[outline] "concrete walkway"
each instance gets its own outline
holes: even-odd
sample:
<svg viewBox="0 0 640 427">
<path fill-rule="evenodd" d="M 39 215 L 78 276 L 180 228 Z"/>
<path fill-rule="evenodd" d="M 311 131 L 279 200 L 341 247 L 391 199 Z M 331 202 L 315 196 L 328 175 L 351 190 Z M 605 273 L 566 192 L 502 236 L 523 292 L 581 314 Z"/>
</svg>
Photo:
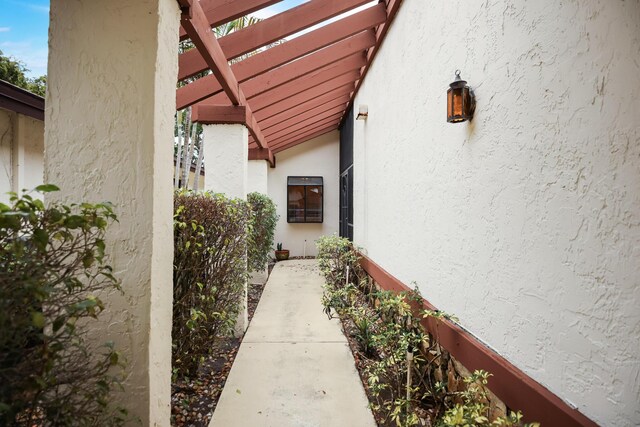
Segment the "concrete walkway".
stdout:
<svg viewBox="0 0 640 427">
<path fill-rule="evenodd" d="M 321 427 L 376 427 L 348 345 L 337 320 L 328 320 L 322 309 L 321 298 L 323 280 L 318 271 L 315 260 L 277 262 L 269 279 L 253 319 L 242 343 L 209 427 Z"/>
</svg>

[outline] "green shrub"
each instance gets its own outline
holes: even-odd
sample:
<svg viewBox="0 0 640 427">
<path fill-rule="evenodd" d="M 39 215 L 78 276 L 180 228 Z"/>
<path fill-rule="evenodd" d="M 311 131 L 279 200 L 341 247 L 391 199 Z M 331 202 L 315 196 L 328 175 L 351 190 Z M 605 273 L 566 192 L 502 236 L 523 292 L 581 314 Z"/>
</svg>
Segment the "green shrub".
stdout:
<svg viewBox="0 0 640 427">
<path fill-rule="evenodd" d="M 11 193 L 11 206 L 0 203 L 0 332 L 0 425 L 110 426 L 123 424 L 126 412 L 109 404 L 109 399 L 114 387 L 120 386 L 122 370 L 119 355 L 110 342 L 101 346 L 86 339 L 88 329 L 105 307 L 98 295 L 113 291 L 120 291 L 120 287 L 105 259 L 104 230 L 116 217 L 110 204 L 94 204 L 66 205 L 55 203 L 46 208 L 42 201 L 27 195 L 20 197 Z M 55 186 L 46 185 L 36 188 L 42 192 L 58 190 Z"/>
<path fill-rule="evenodd" d="M 486 388 L 488 373 L 478 371 L 461 380 L 449 353 L 439 345 L 437 336 L 431 336 L 421 325 L 423 318 L 431 317 L 440 321 L 456 319 L 446 313 L 422 309 L 422 298 L 417 290 L 405 292 L 377 291 L 372 281 L 359 265 L 358 252 L 349 240 L 335 236 L 325 236 L 318 239 L 318 265 L 325 278 L 325 283 L 322 301 L 325 311 L 330 317 L 333 311 L 337 312 L 358 346 L 363 374 L 371 401 L 371 407 L 378 418 L 401 427 L 424 425 L 434 425 L 439 427 L 460 426 L 495 426 L 510 427 L 523 425 L 521 421 L 522 415 L 518 412 L 502 417 L 492 417 Z"/>
<path fill-rule="evenodd" d="M 279 217 L 276 212 L 276 207 L 272 200 L 266 195 L 255 192 L 248 194 L 247 199 L 251 210 L 251 214 L 247 254 L 249 271 L 258 271 L 262 270 L 267 266 L 269 253 L 273 246 L 275 229 Z"/>
<path fill-rule="evenodd" d="M 173 370 L 176 375 L 193 376 L 204 357 L 212 351 L 218 337 L 228 335 L 232 332 L 238 315 L 247 277 L 246 260 L 248 223 L 250 216 L 248 204 L 241 199 L 229 199 L 220 194 L 180 192 L 174 198 L 174 260 L 173 289 L 174 293 L 172 339 L 173 343 Z"/>
</svg>

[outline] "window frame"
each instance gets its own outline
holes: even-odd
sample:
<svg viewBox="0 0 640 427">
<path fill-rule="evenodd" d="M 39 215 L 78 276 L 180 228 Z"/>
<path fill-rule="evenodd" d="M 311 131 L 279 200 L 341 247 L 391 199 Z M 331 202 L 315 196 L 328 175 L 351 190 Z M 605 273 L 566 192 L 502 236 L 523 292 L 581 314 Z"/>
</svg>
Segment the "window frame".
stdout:
<svg viewBox="0 0 640 427">
<path fill-rule="evenodd" d="M 322 224 L 324 221 L 324 180 L 323 176 L 299 176 L 287 176 L 287 183 L 286 187 L 287 197 L 287 204 L 286 208 L 287 212 L 287 223 L 294 224 L 303 224 L 307 223 L 312 224 Z M 290 194 L 289 187 L 291 186 L 299 186 L 304 187 L 304 221 L 300 221 L 292 220 L 290 213 L 290 209 L 289 205 L 290 201 Z M 322 190 L 321 199 L 320 221 L 311 221 L 307 220 L 307 187 L 321 187 Z M 321 184 L 289 184 L 290 179 L 319 179 Z"/>
</svg>

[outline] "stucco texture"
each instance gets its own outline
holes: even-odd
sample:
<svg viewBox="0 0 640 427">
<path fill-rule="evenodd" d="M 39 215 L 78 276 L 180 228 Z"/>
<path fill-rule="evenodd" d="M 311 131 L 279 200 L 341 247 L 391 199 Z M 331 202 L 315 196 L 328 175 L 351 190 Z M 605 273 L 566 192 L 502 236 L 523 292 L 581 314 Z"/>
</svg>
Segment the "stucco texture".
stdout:
<svg viewBox="0 0 640 427">
<path fill-rule="evenodd" d="M 145 426 L 168 426 L 170 413 L 172 268 L 173 251 L 172 238 L 173 183 L 172 178 L 172 150 L 179 19 L 179 9 L 175 0 L 110 1 L 52 0 L 51 5 L 48 76 L 45 118 L 45 174 L 48 182 L 58 185 L 63 190 L 50 197 L 67 202 L 87 202 L 111 201 L 120 220 L 107 231 L 107 251 L 116 276 L 122 281 L 124 296 L 113 294 L 104 298 L 108 310 L 101 315 L 101 323 L 90 335 L 100 342 L 113 339 L 127 361 L 127 377 L 123 392 L 118 397 Z"/>
<path fill-rule="evenodd" d="M 521 1 L 437 2 L 405 0 L 354 103 L 369 105 L 368 121 L 355 121 L 355 239 L 374 261 L 406 283 L 417 282 L 424 296 L 438 307 L 459 317 L 461 324 L 509 360 L 598 423 L 609 426 L 640 425 L 640 93 L 640 1 Z M 446 91 L 458 68 L 478 96 L 474 121 L 455 125 L 446 123 Z"/>
<path fill-rule="evenodd" d="M 279 218 L 275 233 L 275 243 L 283 242 L 283 248 L 290 250 L 290 256 L 316 256 L 317 252 L 315 241 L 321 236 L 337 233 L 339 226 L 339 134 L 336 130 L 281 152 L 276 157 L 276 168 L 268 168 L 268 194 L 277 206 L 277 211 Z M 287 223 L 287 176 L 322 176 L 324 187 L 323 223 Z"/>
<path fill-rule="evenodd" d="M 36 119 L 4 109 L 0 109 L 0 202 L 9 203 L 9 197 L 6 193 L 10 191 L 17 192 L 24 190 L 30 190 L 43 183 L 44 122 Z"/>
</svg>

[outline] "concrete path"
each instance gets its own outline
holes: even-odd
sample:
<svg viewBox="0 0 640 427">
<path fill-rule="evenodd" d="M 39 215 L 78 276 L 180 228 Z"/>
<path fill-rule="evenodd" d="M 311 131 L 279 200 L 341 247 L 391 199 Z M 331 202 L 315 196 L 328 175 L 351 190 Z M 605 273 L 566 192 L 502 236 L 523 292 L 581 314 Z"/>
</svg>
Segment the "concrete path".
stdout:
<svg viewBox="0 0 640 427">
<path fill-rule="evenodd" d="M 209 427 L 330 427 L 376 427 L 348 345 L 337 320 L 328 320 L 322 309 L 321 298 L 323 280 L 318 271 L 315 260 L 277 262 L 268 281 L 256 312 L 242 343 Z"/>
</svg>

